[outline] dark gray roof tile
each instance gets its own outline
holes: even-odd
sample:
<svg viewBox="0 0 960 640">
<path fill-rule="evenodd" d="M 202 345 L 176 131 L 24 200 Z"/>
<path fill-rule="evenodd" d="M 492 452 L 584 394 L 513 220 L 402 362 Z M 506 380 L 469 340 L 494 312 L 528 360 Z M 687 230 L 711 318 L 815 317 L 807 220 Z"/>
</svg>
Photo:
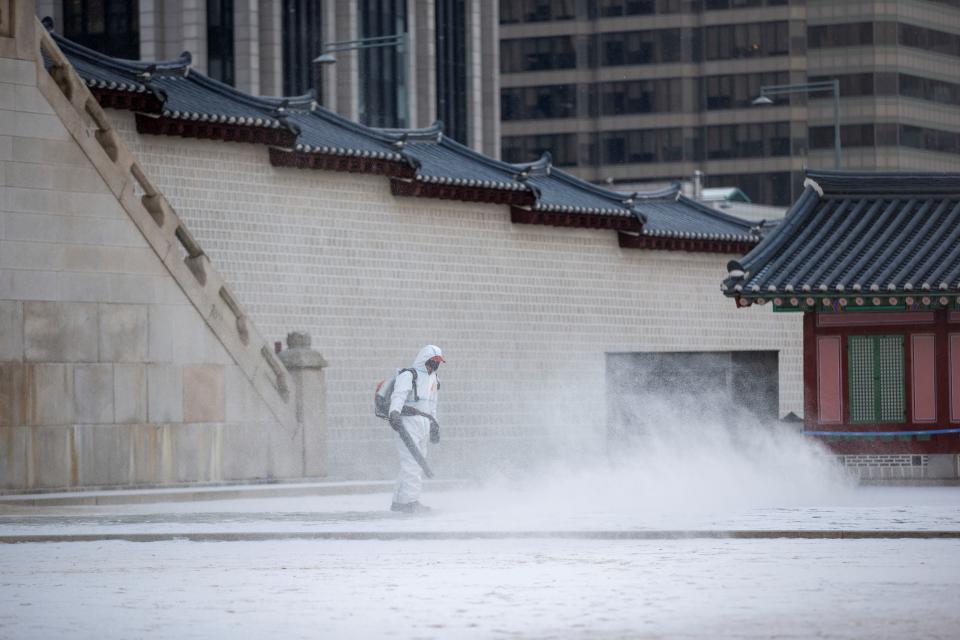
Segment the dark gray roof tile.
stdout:
<svg viewBox="0 0 960 640">
<path fill-rule="evenodd" d="M 728 264 L 730 275 L 724 282 L 725 294 L 750 299 L 786 294 L 804 294 L 815 297 L 846 295 L 873 297 L 927 292 L 947 294 L 960 292 L 960 174 L 808 172 L 807 186 L 782 223 L 764 241 L 742 259 Z"/>
<path fill-rule="evenodd" d="M 656 236 L 679 237 L 688 237 L 700 239 L 715 239 L 755 243 L 760 241 L 759 230 L 752 223 L 719 211 L 695 201 L 680 194 L 678 188 L 671 193 L 663 193 L 660 197 L 641 199 L 635 207 L 647 218 L 643 233 Z"/>
<path fill-rule="evenodd" d="M 643 234 L 660 238 L 718 239 L 752 243 L 758 240 L 749 223 L 679 196 L 676 189 L 628 195 L 594 185 L 553 167 L 549 154 L 532 163 L 512 164 L 489 158 L 443 135 L 441 123 L 424 129 L 376 129 L 353 122 L 316 104 L 311 95 L 289 98 L 255 97 L 191 70 L 189 54 L 168 62 L 152 63 L 114 59 L 92 51 L 54 34 L 56 41 L 88 85 L 110 87 L 120 91 L 151 92 L 162 104 L 159 118 L 142 117 L 160 124 L 172 120 L 286 130 L 290 138 L 248 137 L 245 141 L 286 145 L 290 139 L 292 154 L 313 154 L 381 159 L 411 166 L 411 179 L 422 183 L 527 192 L 535 198 L 534 211 L 625 219 L 635 218 Z M 177 125 L 176 135 L 202 135 L 204 130 Z M 159 125 L 144 129 L 158 133 L 169 131 Z"/>
<path fill-rule="evenodd" d="M 370 157 L 380 158 L 393 161 L 403 161 L 406 157 L 383 136 L 378 136 L 374 130 L 351 121 L 323 107 L 316 106 L 310 111 L 292 111 L 288 119 L 299 128 L 295 150 L 310 153 Z"/>
<path fill-rule="evenodd" d="M 113 58 L 79 45 L 61 36 L 55 32 L 50 32 L 56 43 L 68 58 L 78 74 L 88 86 L 95 88 L 140 93 L 152 91 L 151 86 L 157 78 L 167 76 L 183 76 L 191 62 L 191 55 L 186 52 L 176 59 L 151 63 Z M 45 57 L 45 62 L 49 67 L 50 61 Z"/>
<path fill-rule="evenodd" d="M 511 165 L 488 157 L 475 151 L 443 134 L 442 123 L 438 122 L 429 128 L 401 130 L 395 129 L 377 129 L 377 133 L 384 136 L 402 151 L 405 156 L 411 159 L 417 168 L 417 179 L 426 182 L 510 190 L 528 190 L 527 186 L 515 177 L 516 172 Z"/>
</svg>

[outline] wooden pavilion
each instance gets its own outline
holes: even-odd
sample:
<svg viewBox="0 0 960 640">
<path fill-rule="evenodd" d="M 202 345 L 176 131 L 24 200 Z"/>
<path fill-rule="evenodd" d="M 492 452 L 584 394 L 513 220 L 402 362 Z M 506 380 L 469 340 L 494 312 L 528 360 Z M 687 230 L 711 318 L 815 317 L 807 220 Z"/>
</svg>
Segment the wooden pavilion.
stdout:
<svg viewBox="0 0 960 640">
<path fill-rule="evenodd" d="M 744 257 L 730 262 L 722 291 L 741 307 L 769 304 L 775 313 L 804 313 L 804 427 L 806 435 L 823 440 L 837 454 L 960 454 L 960 174 L 808 172 L 805 189 L 780 226 Z"/>
</svg>

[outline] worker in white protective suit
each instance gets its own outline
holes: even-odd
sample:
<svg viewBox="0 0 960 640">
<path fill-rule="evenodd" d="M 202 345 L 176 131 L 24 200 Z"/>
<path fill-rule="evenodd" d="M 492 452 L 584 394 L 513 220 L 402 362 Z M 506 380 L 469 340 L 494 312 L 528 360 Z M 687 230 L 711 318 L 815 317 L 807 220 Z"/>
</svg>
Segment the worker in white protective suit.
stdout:
<svg viewBox="0 0 960 640">
<path fill-rule="evenodd" d="M 445 362 L 440 348 L 434 345 L 426 345 L 418 353 L 412 367 L 416 372 L 416 376 L 409 370 L 402 371 L 396 378 L 393 392 L 390 399 L 389 422 L 396 431 L 401 424 L 421 453 L 426 459 L 428 439 L 434 443 L 439 442 L 439 428 L 436 422 L 437 403 L 439 384 L 436 372 L 441 363 Z M 399 435 L 395 439 L 400 461 L 400 469 L 390 510 L 407 513 L 418 513 L 430 510 L 419 502 L 423 482 L 422 469 Z M 404 415 L 403 407 L 408 407 L 423 415 Z"/>
</svg>

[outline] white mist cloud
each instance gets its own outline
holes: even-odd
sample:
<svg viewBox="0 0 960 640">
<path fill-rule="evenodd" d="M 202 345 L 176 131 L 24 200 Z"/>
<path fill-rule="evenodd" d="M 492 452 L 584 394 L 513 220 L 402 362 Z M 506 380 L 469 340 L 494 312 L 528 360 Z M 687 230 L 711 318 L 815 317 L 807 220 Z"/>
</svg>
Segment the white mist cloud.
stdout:
<svg viewBox="0 0 960 640">
<path fill-rule="evenodd" d="M 570 522 L 571 513 L 583 518 L 661 527 L 693 525 L 754 509 L 805 507 L 842 501 L 855 486 L 827 450 L 802 435 L 793 425 L 760 422 L 747 411 L 738 411 L 713 398 L 690 393 L 637 399 L 628 408 L 627 430 L 610 441 L 607 453 L 583 459 L 571 450 L 563 459 L 537 467 L 518 477 L 492 482 L 473 498 L 480 507 L 503 516 L 505 526 L 525 520 L 548 526 L 551 520 Z"/>
</svg>

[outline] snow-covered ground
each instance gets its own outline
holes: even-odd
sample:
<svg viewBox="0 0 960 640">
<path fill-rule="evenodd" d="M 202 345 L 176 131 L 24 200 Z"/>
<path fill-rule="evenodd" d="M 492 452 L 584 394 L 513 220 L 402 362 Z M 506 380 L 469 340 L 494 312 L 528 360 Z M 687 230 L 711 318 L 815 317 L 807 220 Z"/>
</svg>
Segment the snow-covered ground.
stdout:
<svg viewBox="0 0 960 640">
<path fill-rule="evenodd" d="M 960 622 L 960 540 L 889 540 L 529 541 L 287 541 L 194 543 L 180 541 L 155 543 L 105 542 L 9 545 L 0 549 L 0 637 L 11 639 L 62 638 L 438 638 L 956 638 Z"/>
<path fill-rule="evenodd" d="M 466 490 L 426 492 L 423 500 L 437 509 L 430 516 L 412 517 L 389 513 L 390 493 L 101 506 L 39 507 L 0 505 L 0 535 L 205 534 L 278 534 L 263 540 L 204 542 L 171 539 L 155 542 L 99 541 L 0 544 L 0 638 L 177 638 L 577 638 L 960 638 L 960 539 L 744 539 L 608 539 L 598 533 L 669 530 L 805 530 L 960 531 L 960 488 L 858 488 L 841 474 L 833 458 L 795 434 L 776 430 L 708 429 L 698 423 L 685 431 L 679 425 L 647 440 L 641 450 L 616 462 L 552 467 Z M 349 533 L 424 533 L 416 539 L 354 540 Z M 580 532 L 586 539 L 509 537 L 510 532 Z M 325 539 L 283 539 L 291 533 L 334 535 Z M 470 538 L 470 534 L 504 532 L 497 539 Z"/>
<path fill-rule="evenodd" d="M 761 500 L 713 503 L 693 500 L 677 504 L 603 500 L 570 502 L 530 492 L 500 488 L 427 493 L 423 500 L 436 509 L 431 515 L 415 517 L 388 512 L 390 494 L 371 494 L 123 505 L 24 508 L 0 506 L 0 536 L 42 534 L 245 532 L 258 533 L 311 532 L 384 532 L 646 531 L 661 530 L 880 530 L 960 531 L 960 487 L 841 487 L 833 494 L 793 501 L 784 495 L 780 503 Z"/>
<path fill-rule="evenodd" d="M 809 540 L 587 540 L 506 538 L 450 540 L 271 540 L 251 542 L 125 541 L 0 544 L 0 638 L 563 638 L 956 638 L 960 625 L 960 539 Z M 960 530 L 960 488 L 854 488 L 844 485 L 829 495 L 768 504 L 757 497 L 726 505 L 691 499 L 684 508 L 642 501 L 636 504 L 600 500 L 575 508 L 530 489 L 491 488 L 426 494 L 438 513 L 424 517 L 395 516 L 386 511 L 389 494 L 54 508 L 2 508 L 0 535 L 189 532 L 618 531 L 668 529 L 815 529 Z"/>
</svg>

